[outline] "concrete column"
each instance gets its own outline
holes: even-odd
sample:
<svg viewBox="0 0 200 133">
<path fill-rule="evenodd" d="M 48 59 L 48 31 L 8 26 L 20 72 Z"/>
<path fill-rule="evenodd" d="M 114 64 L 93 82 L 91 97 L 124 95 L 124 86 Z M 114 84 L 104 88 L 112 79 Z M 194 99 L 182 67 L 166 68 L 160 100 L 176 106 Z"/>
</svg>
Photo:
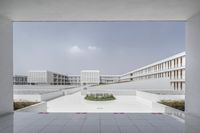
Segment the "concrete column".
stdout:
<svg viewBox="0 0 200 133">
<path fill-rule="evenodd" d="M 182 59 L 178 58 L 178 65 L 176 66 L 181 67 L 181 60 Z"/>
<path fill-rule="evenodd" d="M 181 79 L 181 70 L 178 70 L 178 72 L 177 79 Z"/>
<path fill-rule="evenodd" d="M 185 73 L 186 73 L 184 68 L 182 71 L 182 79 L 185 80 Z"/>
<path fill-rule="evenodd" d="M 189 114 L 200 116 L 200 75 L 199 70 L 200 72 L 200 58 L 199 60 L 200 54 L 200 13 L 197 14 L 189 19 L 188 19 L 187 23 L 186 32 L 186 38 L 187 42 L 186 47 L 186 60 L 187 58 L 186 65 L 186 112 Z"/>
<path fill-rule="evenodd" d="M 13 110 L 13 87 L 12 80 L 13 82 L 12 76 L 13 78 L 13 35 L 12 37 L 13 31 L 12 22 L 8 19 L 6 17 L 0 16 L 0 115 L 12 112 Z"/>
</svg>

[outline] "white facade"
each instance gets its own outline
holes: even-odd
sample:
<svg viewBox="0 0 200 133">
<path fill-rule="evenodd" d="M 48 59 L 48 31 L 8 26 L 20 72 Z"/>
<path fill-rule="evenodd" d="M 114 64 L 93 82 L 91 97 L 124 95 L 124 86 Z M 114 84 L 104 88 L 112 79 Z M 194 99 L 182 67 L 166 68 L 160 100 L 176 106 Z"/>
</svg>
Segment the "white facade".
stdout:
<svg viewBox="0 0 200 133">
<path fill-rule="evenodd" d="M 28 82 L 31 84 L 52 84 L 53 82 L 53 73 L 50 72 L 45 70 L 46 71 L 29 71 L 28 74 Z"/>
<path fill-rule="evenodd" d="M 13 80 L 13 84 L 16 85 L 24 85 L 28 84 L 27 80 L 27 76 L 23 75 L 14 75 Z"/>
<path fill-rule="evenodd" d="M 84 84 L 94 85 L 92 84 L 99 84 L 100 82 L 100 71 L 98 70 L 82 70 L 81 73 L 81 82 L 82 86 Z"/>
<path fill-rule="evenodd" d="M 80 75 L 68 75 L 68 81 L 70 85 L 80 85 Z"/>
<path fill-rule="evenodd" d="M 100 84 L 106 84 L 115 83 L 119 82 L 120 78 L 120 75 L 100 75 Z M 67 78 L 68 76 L 68 81 L 70 85 L 80 85 L 81 83 L 81 79 L 80 75 L 68 75 Z"/>
<path fill-rule="evenodd" d="M 28 83 L 31 84 L 44 84 L 59 85 L 64 85 L 68 84 L 67 77 L 67 75 L 64 75 L 52 72 L 45 70 L 43 71 L 29 71 L 28 74 Z"/>
<path fill-rule="evenodd" d="M 100 78 L 100 84 L 105 84 L 116 83 L 120 81 L 120 75 L 101 75 Z"/>
<path fill-rule="evenodd" d="M 185 59 L 185 52 L 181 52 L 183 53 L 180 53 L 170 57 L 154 63 L 143 67 L 127 73 L 122 75 L 120 78 L 120 82 L 133 81 L 140 80 L 153 79 L 166 78 L 170 79 L 169 85 L 170 84 L 174 89 L 175 90 L 185 90 L 185 64 L 186 66 Z"/>
</svg>

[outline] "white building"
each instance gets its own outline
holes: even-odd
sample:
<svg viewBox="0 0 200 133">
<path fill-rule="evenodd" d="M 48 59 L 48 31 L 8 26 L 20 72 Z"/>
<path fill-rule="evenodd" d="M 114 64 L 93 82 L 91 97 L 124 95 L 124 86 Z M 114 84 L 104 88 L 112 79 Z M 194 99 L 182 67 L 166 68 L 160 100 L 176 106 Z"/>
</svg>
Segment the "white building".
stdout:
<svg viewBox="0 0 200 133">
<path fill-rule="evenodd" d="M 101 75 L 100 78 L 100 84 L 105 84 L 116 83 L 120 81 L 120 75 Z"/>
<path fill-rule="evenodd" d="M 43 84 L 58 85 L 66 85 L 68 84 L 67 75 L 64 75 L 52 72 L 45 70 L 43 71 L 29 71 L 28 74 L 28 83 L 33 84 Z"/>
<path fill-rule="evenodd" d="M 68 81 L 70 85 L 80 85 L 81 81 L 80 80 L 80 75 L 68 75 Z"/>
<path fill-rule="evenodd" d="M 120 75 L 100 75 L 100 84 L 105 84 L 116 83 L 120 81 Z M 70 85 L 80 85 L 81 83 L 81 79 L 80 75 L 68 75 L 68 81 Z"/>
<path fill-rule="evenodd" d="M 122 75 L 120 78 L 120 82 L 131 81 L 141 80 L 154 79 L 165 78 L 170 79 L 170 83 L 169 83 L 174 89 L 175 90 L 185 90 L 185 64 L 186 66 L 185 59 L 185 52 L 184 52 L 177 54 L 168 58 L 164 59 L 149 65 L 143 67 L 127 73 Z"/>
<path fill-rule="evenodd" d="M 82 70 L 81 73 L 81 82 L 82 86 L 84 84 L 93 85 L 101 83 L 100 82 L 100 71 L 98 70 Z"/>
<path fill-rule="evenodd" d="M 23 75 L 14 75 L 13 78 L 13 84 L 16 85 L 27 85 L 28 84 L 27 80 L 27 76 Z"/>
</svg>

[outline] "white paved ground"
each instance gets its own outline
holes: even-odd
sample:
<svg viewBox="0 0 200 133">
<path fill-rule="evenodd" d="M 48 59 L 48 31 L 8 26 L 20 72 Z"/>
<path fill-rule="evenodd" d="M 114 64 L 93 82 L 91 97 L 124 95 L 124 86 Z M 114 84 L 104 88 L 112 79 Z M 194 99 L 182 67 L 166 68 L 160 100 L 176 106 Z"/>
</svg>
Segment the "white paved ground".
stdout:
<svg viewBox="0 0 200 133">
<path fill-rule="evenodd" d="M 140 113 L 139 114 L 135 113 L 41 113 L 19 112 L 15 112 L 14 114 L 10 114 L 5 116 L 0 116 L 0 133 L 199 133 L 199 121 L 195 121 L 195 123 L 189 123 L 186 127 L 192 130 L 183 131 L 185 124 L 167 115 L 162 114 Z"/>
<path fill-rule="evenodd" d="M 50 112 L 138 112 L 142 113 L 147 112 L 152 112 L 152 108 L 139 99 L 135 96 L 115 96 L 116 98 L 116 100 L 112 101 L 98 101 L 100 102 L 94 101 L 88 101 L 84 99 L 84 96 L 81 96 L 81 92 L 77 92 L 77 93 L 71 95 L 67 95 L 47 102 L 47 111 Z"/>
</svg>

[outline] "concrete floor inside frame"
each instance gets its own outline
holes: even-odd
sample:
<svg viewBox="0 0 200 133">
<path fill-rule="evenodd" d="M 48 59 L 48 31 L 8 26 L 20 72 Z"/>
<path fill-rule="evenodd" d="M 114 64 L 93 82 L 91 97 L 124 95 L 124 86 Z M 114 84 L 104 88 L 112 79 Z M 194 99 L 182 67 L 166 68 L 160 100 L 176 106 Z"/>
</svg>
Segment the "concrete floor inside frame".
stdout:
<svg viewBox="0 0 200 133">
<path fill-rule="evenodd" d="M 1 133 L 170 133 L 184 133 L 184 123 L 173 118 L 163 114 L 141 113 L 83 113 L 45 113 L 15 112 L 14 115 L 8 115 L 1 118 L 0 121 L 1 128 L 0 129 Z"/>
</svg>

